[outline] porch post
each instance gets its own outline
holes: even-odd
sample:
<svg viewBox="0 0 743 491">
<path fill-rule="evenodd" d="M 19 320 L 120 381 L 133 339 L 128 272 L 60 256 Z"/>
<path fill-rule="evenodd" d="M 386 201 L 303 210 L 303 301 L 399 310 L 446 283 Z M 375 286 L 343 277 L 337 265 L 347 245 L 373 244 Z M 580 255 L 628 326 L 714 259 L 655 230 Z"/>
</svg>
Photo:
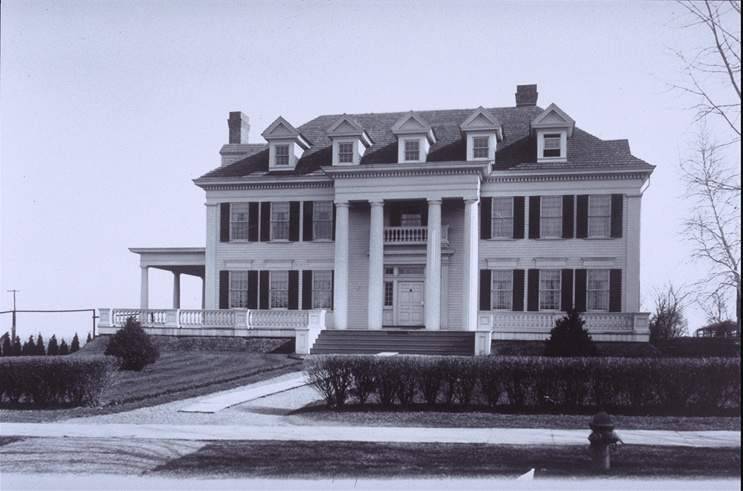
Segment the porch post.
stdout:
<svg viewBox="0 0 743 491">
<path fill-rule="evenodd" d="M 369 245 L 368 302 L 368 329 L 381 329 L 383 322 L 383 298 L 384 294 L 383 277 L 384 272 L 383 255 L 384 257 L 383 244 L 383 213 L 384 205 L 383 201 L 371 201 Z"/>
<path fill-rule="evenodd" d="M 206 279 L 205 277 L 201 277 L 202 281 L 201 298 L 201 309 L 203 310 L 205 309 L 206 289 Z"/>
<path fill-rule="evenodd" d="M 440 329 L 440 308 L 441 264 L 441 200 L 433 199 L 428 199 L 427 250 L 425 280 L 425 328 L 428 330 L 436 330 Z"/>
<path fill-rule="evenodd" d="M 478 300 L 478 264 L 479 260 L 478 249 L 479 242 L 478 199 L 465 199 L 464 234 L 464 313 L 463 311 L 464 330 L 473 331 L 477 330 Z"/>
<path fill-rule="evenodd" d="M 336 202 L 335 245 L 334 272 L 334 323 L 336 329 L 348 329 L 348 307 L 349 267 L 349 202 Z"/>
<path fill-rule="evenodd" d="M 176 272 L 173 272 L 173 298 L 172 302 L 173 306 L 173 309 L 180 309 L 180 302 L 181 298 L 180 291 L 180 273 Z"/>
<path fill-rule="evenodd" d="M 140 309 L 148 309 L 148 266 L 141 266 L 141 274 L 140 297 Z"/>
</svg>

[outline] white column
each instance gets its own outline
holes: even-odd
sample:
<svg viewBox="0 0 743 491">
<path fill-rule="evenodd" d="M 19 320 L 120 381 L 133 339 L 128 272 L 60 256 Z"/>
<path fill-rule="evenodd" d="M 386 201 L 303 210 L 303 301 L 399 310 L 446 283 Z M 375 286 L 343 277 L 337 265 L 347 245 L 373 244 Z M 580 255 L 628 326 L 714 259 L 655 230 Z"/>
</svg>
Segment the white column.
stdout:
<svg viewBox="0 0 743 491">
<path fill-rule="evenodd" d="M 206 232 L 205 265 L 205 283 L 204 287 L 205 291 L 204 306 L 207 309 L 218 309 L 218 287 L 219 273 L 217 269 L 217 247 L 219 235 L 219 204 L 206 204 Z"/>
<path fill-rule="evenodd" d="M 371 207 L 370 218 L 369 249 L 368 299 L 368 329 L 381 329 L 383 324 L 384 268 L 383 258 L 384 254 L 383 245 L 383 213 L 384 205 L 383 201 L 373 201 L 369 203 Z"/>
<path fill-rule="evenodd" d="M 335 243 L 334 274 L 334 323 L 336 329 L 348 329 L 348 301 L 349 279 L 349 202 L 336 202 Z"/>
<path fill-rule="evenodd" d="M 201 298 L 201 310 L 205 309 L 206 286 L 206 281 L 205 277 L 201 277 L 202 281 Z"/>
<path fill-rule="evenodd" d="M 180 273 L 176 272 L 173 272 L 173 299 L 172 303 L 173 305 L 173 309 L 180 309 L 181 294 L 180 293 Z"/>
<path fill-rule="evenodd" d="M 140 309 L 149 309 L 148 302 L 148 266 L 141 266 L 141 275 L 140 298 Z"/>
<path fill-rule="evenodd" d="M 440 312 L 441 306 L 439 302 L 440 297 L 441 277 L 441 200 L 428 200 L 427 252 L 425 278 L 425 328 L 428 330 L 438 330 L 440 327 Z"/>
<path fill-rule="evenodd" d="M 479 238 L 478 200 L 474 199 L 465 199 L 464 231 L 464 280 L 463 284 L 464 292 L 464 305 L 463 314 L 464 330 L 473 331 L 477 329 L 479 273 L 478 270 L 479 256 L 478 252 Z"/>
</svg>

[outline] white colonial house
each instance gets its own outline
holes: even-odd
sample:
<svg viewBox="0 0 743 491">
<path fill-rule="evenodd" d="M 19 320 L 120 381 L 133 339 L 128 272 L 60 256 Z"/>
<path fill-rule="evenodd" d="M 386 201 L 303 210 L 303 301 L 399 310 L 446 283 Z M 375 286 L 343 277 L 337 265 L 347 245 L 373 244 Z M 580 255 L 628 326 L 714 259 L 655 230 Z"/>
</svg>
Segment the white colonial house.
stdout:
<svg viewBox="0 0 743 491">
<path fill-rule="evenodd" d="M 515 106 L 506 107 L 357 114 L 323 115 L 296 127 L 280 116 L 261 133 L 266 143 L 249 143 L 249 119 L 242 111 L 228 114 L 229 142 L 221 148 L 221 166 L 194 181 L 206 194 L 206 242 L 204 248 L 134 248 L 141 259 L 141 299 L 139 309 L 101 309 L 100 333 L 111 333 L 130 316 L 136 316 L 153 334 L 176 335 L 296 336 L 298 352 L 369 351 L 489 353 L 491 340 L 545 339 L 556 319 L 573 306 L 582 312 L 595 341 L 648 341 L 648 314 L 640 312 L 640 240 L 642 195 L 654 167 L 631 154 L 627 140 L 603 140 L 577 127 L 574 120 L 556 104 L 538 107 L 536 85 L 517 86 Z M 166 269 L 174 274 L 173 304 L 171 309 L 152 309 L 148 302 L 148 268 Z M 180 309 L 180 274 L 196 275 L 203 279 L 203 309 Z"/>
</svg>

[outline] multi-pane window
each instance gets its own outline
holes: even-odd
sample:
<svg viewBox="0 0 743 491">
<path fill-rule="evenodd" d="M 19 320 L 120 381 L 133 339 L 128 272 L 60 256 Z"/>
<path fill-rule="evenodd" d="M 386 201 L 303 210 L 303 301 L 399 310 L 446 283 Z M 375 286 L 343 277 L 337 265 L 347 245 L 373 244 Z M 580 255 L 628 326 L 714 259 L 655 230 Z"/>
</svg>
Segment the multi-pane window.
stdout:
<svg viewBox="0 0 743 491">
<path fill-rule="evenodd" d="M 406 161 L 416 161 L 420 159 L 420 142 L 417 140 L 404 140 L 404 156 Z"/>
<path fill-rule="evenodd" d="M 484 158 L 488 158 L 490 153 L 489 142 L 490 138 L 487 136 L 477 136 L 472 138 L 473 146 L 473 158 L 477 159 Z"/>
<path fill-rule="evenodd" d="M 388 281 L 384 283 L 384 306 L 388 307 L 393 306 L 394 296 L 394 286 L 392 281 Z"/>
<path fill-rule="evenodd" d="M 545 134 L 543 137 L 544 142 L 543 153 L 543 157 L 561 157 L 561 134 Z"/>
<path fill-rule="evenodd" d="M 609 277 L 610 273 L 608 269 L 587 270 L 587 311 L 609 311 L 609 286 L 610 282 Z"/>
<path fill-rule="evenodd" d="M 611 228 L 611 199 L 609 195 L 593 195 L 588 197 L 588 237 L 609 237 Z"/>
<path fill-rule="evenodd" d="M 285 166 L 289 165 L 289 145 L 284 144 L 282 145 L 277 145 L 273 148 L 275 148 L 275 165 Z"/>
<path fill-rule="evenodd" d="M 513 224 L 514 216 L 513 203 L 514 199 L 509 197 L 503 198 L 492 198 L 492 238 L 511 238 L 513 235 Z"/>
<path fill-rule="evenodd" d="M 422 226 L 422 217 L 420 213 L 400 213 L 400 225 L 404 227 L 417 227 Z"/>
<path fill-rule="evenodd" d="M 339 142 L 338 145 L 338 163 L 353 163 L 353 142 Z"/>
<path fill-rule="evenodd" d="M 249 203 L 232 203 L 230 210 L 230 240 L 248 240 L 249 220 Z"/>
<path fill-rule="evenodd" d="M 332 271 L 314 271 L 312 275 L 312 308 L 318 308 L 329 309 L 332 304 Z"/>
<path fill-rule="evenodd" d="M 562 196 L 545 196 L 541 198 L 540 211 L 540 237 L 545 238 L 560 238 L 562 235 Z"/>
<path fill-rule="evenodd" d="M 561 270 L 540 270 L 539 275 L 539 310 L 560 310 Z"/>
<path fill-rule="evenodd" d="M 288 271 L 270 271 L 270 308 L 288 308 L 288 292 L 289 286 Z"/>
<path fill-rule="evenodd" d="M 511 310 L 512 306 L 513 292 L 513 274 L 511 270 L 494 270 L 492 273 L 492 308 L 495 310 Z"/>
<path fill-rule="evenodd" d="M 332 239 L 333 215 L 333 203 L 330 201 L 319 201 L 313 203 L 312 216 L 313 224 L 313 239 Z"/>
<path fill-rule="evenodd" d="M 247 308 L 248 300 L 248 271 L 231 271 L 229 274 L 229 308 Z"/>
<path fill-rule="evenodd" d="M 271 240 L 288 240 L 289 236 L 289 224 L 290 206 L 289 202 L 273 202 L 271 205 Z"/>
</svg>

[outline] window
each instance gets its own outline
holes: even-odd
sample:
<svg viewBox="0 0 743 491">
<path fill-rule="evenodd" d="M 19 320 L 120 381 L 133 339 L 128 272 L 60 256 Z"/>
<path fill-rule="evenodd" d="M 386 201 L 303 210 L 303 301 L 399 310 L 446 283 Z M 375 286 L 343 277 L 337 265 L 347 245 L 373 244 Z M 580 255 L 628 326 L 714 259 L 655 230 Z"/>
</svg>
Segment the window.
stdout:
<svg viewBox="0 0 743 491">
<path fill-rule="evenodd" d="M 338 163 L 353 163 L 353 142 L 339 142 L 338 145 Z"/>
<path fill-rule="evenodd" d="M 492 305 L 494 310 L 512 310 L 513 288 L 513 274 L 511 270 L 494 270 L 492 273 Z"/>
<path fill-rule="evenodd" d="M 332 302 L 332 271 L 314 271 L 312 275 L 312 308 L 318 308 L 327 309 L 331 308 Z"/>
<path fill-rule="evenodd" d="M 333 215 L 333 203 L 330 201 L 320 201 L 318 202 L 314 202 L 312 211 L 313 229 L 313 239 L 332 239 Z"/>
<path fill-rule="evenodd" d="M 548 158 L 552 157 L 553 158 L 562 156 L 561 145 L 561 134 L 545 134 L 543 137 L 544 142 L 543 145 L 543 157 Z"/>
<path fill-rule="evenodd" d="M 289 286 L 288 271 L 272 271 L 270 274 L 270 308 L 288 308 L 288 292 Z"/>
<path fill-rule="evenodd" d="M 513 198 L 508 197 L 506 198 L 492 198 L 492 238 L 513 238 L 513 220 L 514 216 L 513 203 Z"/>
<path fill-rule="evenodd" d="M 404 156 L 406 161 L 416 161 L 420 159 L 420 142 L 417 140 L 404 140 Z"/>
<path fill-rule="evenodd" d="M 609 237 L 611 224 L 611 201 L 609 195 L 597 195 L 588 197 L 588 237 Z"/>
<path fill-rule="evenodd" d="M 275 165 L 280 166 L 289 166 L 289 145 L 285 144 L 283 145 L 277 145 L 273 148 L 275 148 Z"/>
<path fill-rule="evenodd" d="M 607 312 L 609 309 L 609 270 L 587 270 L 587 311 L 600 311 Z"/>
<path fill-rule="evenodd" d="M 230 209 L 230 240 L 248 240 L 249 220 L 249 203 L 232 203 Z"/>
<path fill-rule="evenodd" d="M 410 265 L 408 266 L 402 266 L 398 267 L 398 275 L 420 275 L 424 274 L 425 269 L 425 265 Z"/>
<path fill-rule="evenodd" d="M 560 310 L 560 304 L 561 270 L 540 270 L 539 279 L 539 310 Z"/>
<path fill-rule="evenodd" d="M 385 267 L 384 274 L 389 275 L 394 275 L 395 271 L 394 272 L 394 267 Z"/>
<path fill-rule="evenodd" d="M 400 225 L 404 227 L 418 227 L 422 226 L 422 218 L 420 213 L 400 213 Z"/>
<path fill-rule="evenodd" d="M 393 306 L 394 294 L 394 286 L 392 281 L 388 281 L 384 283 L 384 306 L 387 307 Z"/>
<path fill-rule="evenodd" d="M 562 196 L 545 196 L 541 198 L 540 211 L 540 237 L 545 238 L 560 238 L 562 235 Z"/>
<path fill-rule="evenodd" d="M 273 202 L 271 205 L 271 240 L 288 240 L 289 234 L 289 212 L 290 206 L 289 202 Z"/>
<path fill-rule="evenodd" d="M 231 271 L 229 274 L 229 308 L 247 308 L 248 298 L 248 271 Z"/>
<path fill-rule="evenodd" d="M 489 150 L 489 140 L 490 140 L 488 136 L 477 136 L 472 138 L 473 148 L 473 158 L 477 159 L 484 158 L 488 158 L 490 153 Z"/>
</svg>

